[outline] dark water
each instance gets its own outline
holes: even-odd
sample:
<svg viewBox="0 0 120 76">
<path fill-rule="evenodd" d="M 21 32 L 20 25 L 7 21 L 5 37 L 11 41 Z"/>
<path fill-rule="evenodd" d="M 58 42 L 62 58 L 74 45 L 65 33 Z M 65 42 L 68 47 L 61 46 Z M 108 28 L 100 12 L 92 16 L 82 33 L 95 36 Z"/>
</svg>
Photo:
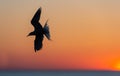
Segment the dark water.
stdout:
<svg viewBox="0 0 120 76">
<path fill-rule="evenodd" d="M 38 71 L 6 71 L 8 72 L 4 71 L 0 71 L 0 76 L 120 76 L 120 72 L 116 72 L 106 71 L 42 71 L 44 72 Z"/>
</svg>

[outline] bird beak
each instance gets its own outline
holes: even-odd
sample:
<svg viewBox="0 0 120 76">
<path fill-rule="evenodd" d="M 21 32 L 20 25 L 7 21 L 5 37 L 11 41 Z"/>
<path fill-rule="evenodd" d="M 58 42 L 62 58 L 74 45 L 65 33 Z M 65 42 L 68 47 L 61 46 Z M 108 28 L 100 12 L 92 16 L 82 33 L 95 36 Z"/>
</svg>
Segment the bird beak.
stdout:
<svg viewBox="0 0 120 76">
<path fill-rule="evenodd" d="M 26 37 L 28 37 L 30 35 L 28 34 Z"/>
</svg>

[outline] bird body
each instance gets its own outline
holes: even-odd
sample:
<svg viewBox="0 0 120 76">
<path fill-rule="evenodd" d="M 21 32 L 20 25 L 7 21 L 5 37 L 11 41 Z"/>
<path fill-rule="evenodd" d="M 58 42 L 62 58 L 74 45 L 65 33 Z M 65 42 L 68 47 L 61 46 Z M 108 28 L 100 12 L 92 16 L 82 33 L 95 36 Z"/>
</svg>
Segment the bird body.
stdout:
<svg viewBox="0 0 120 76">
<path fill-rule="evenodd" d="M 35 36 L 34 44 L 34 48 L 35 52 L 41 49 L 43 45 L 42 43 L 44 36 L 45 35 L 48 39 L 49 40 L 50 40 L 50 36 L 49 27 L 47 24 L 48 20 L 45 24 L 43 28 L 42 26 L 39 22 L 41 14 L 41 8 L 39 8 L 33 17 L 31 21 L 32 26 L 33 24 L 34 29 L 35 30 L 27 35 L 30 36 Z"/>
</svg>

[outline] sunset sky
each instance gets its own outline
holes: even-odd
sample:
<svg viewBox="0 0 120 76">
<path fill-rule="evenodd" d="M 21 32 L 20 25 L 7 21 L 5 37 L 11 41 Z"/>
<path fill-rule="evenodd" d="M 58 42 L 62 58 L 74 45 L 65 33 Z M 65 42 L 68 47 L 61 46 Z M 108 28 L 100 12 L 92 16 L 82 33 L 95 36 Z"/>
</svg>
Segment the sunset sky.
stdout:
<svg viewBox="0 0 120 76">
<path fill-rule="evenodd" d="M 108 70 L 120 70 L 120 0 L 0 0 L 0 55 L 0 70 L 54 70 Z M 42 12 L 40 21 L 43 26 L 47 19 L 49 19 L 48 23 L 50 28 L 51 36 L 52 41 L 48 41 L 45 37 L 43 43 L 44 44 L 42 50 L 36 53 L 34 51 L 34 38 L 36 37 L 25 37 L 29 34 L 28 33 L 34 30 L 33 26 L 31 25 L 30 21 L 35 13 L 39 7 L 42 7 Z"/>
</svg>

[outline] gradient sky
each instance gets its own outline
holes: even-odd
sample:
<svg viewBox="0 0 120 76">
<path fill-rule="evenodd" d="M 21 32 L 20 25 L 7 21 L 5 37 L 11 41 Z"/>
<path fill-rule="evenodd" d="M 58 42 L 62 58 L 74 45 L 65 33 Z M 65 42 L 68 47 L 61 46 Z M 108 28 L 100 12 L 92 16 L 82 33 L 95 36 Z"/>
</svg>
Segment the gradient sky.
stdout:
<svg viewBox="0 0 120 76">
<path fill-rule="evenodd" d="M 15 69 L 22 70 L 26 69 L 31 70 L 33 69 L 38 70 L 36 69 L 45 70 L 51 70 L 55 69 L 60 70 L 75 70 L 84 69 L 91 70 L 95 69 L 100 70 L 115 70 L 120 69 L 116 66 L 120 64 L 120 0 L 0 0 L 0 55 L 0 69 L 2 70 L 7 69 L 11 70 Z M 31 24 L 30 25 L 30 21 L 36 11 L 39 7 L 42 7 L 42 11 L 41 22 L 43 26 L 45 22 L 48 18 L 49 19 L 49 23 L 51 34 L 52 41 L 48 41 L 45 37 L 43 42 L 44 44 L 43 49 L 35 54 L 33 47 L 34 49 L 34 37 L 26 37 L 28 33 L 34 30 Z"/>
</svg>

